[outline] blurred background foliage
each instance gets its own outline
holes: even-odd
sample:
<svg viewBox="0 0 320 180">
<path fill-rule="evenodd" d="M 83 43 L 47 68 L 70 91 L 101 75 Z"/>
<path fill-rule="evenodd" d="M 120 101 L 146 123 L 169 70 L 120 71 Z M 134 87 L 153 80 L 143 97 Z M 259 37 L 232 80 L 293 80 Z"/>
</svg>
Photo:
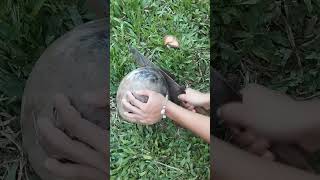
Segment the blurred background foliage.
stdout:
<svg viewBox="0 0 320 180">
<path fill-rule="evenodd" d="M 320 93 L 320 18 L 320 0 L 225 0 L 223 1 L 213 1 L 211 8 L 211 35 L 212 65 L 222 73 L 228 80 L 237 80 L 242 88 L 249 83 L 257 83 L 287 94 L 299 100 L 306 100 L 319 97 Z M 222 124 L 217 126 L 214 130 L 218 135 L 227 139 L 231 136 Z M 312 164 L 317 171 L 320 172 L 320 153 L 316 153 L 311 159 Z"/>
<path fill-rule="evenodd" d="M 320 63 L 320 23 L 319 19 L 320 7 L 320 0 L 225 0 L 223 1 L 215 1 L 212 11 L 212 32 L 213 34 L 212 43 L 215 48 L 214 57 L 214 66 L 228 76 L 229 73 L 238 75 L 243 85 L 253 82 L 265 85 L 273 89 L 278 90 L 303 99 L 318 96 L 320 87 L 320 75 L 319 71 Z"/>
<path fill-rule="evenodd" d="M 26 156 L 21 146 L 20 113 L 21 100 L 26 80 L 35 63 L 43 52 L 52 42 L 71 29 L 78 25 L 93 19 L 95 15 L 89 11 L 85 0 L 1 0 L 0 3 L 0 179 L 12 180 L 29 179 L 38 179 L 27 162 Z"/>
</svg>

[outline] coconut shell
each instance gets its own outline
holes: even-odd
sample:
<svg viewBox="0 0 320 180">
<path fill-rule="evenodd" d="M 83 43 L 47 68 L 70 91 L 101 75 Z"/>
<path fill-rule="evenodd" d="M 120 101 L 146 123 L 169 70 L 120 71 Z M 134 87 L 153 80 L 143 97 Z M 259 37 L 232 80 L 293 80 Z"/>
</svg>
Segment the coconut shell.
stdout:
<svg viewBox="0 0 320 180">
<path fill-rule="evenodd" d="M 109 62 L 107 58 L 109 53 L 108 48 L 107 23 L 107 19 L 102 19 L 83 24 L 62 36 L 47 48 L 36 63 L 28 79 L 26 84 L 22 101 L 21 120 L 23 143 L 24 150 L 27 152 L 30 163 L 37 174 L 44 180 L 52 180 L 59 179 L 47 171 L 44 166 L 44 160 L 49 156 L 39 143 L 39 137 L 37 133 L 37 118 L 41 113 L 48 117 L 52 117 L 52 105 L 53 97 L 58 93 L 63 93 L 69 98 L 76 109 L 80 112 L 83 117 L 104 129 L 109 129 L 109 118 L 108 88 Z M 80 98 L 89 93 L 100 92 L 98 90 L 105 89 L 105 94 L 106 106 L 100 107 L 90 104 Z"/>
<path fill-rule="evenodd" d="M 167 84 L 165 79 L 161 73 L 156 69 L 149 67 L 141 67 L 143 68 L 139 68 L 132 71 L 123 78 L 119 86 L 117 93 L 117 105 L 120 116 L 124 119 L 128 121 L 132 121 L 124 115 L 125 110 L 124 109 L 121 101 L 126 95 L 128 91 L 132 92 L 135 97 L 142 102 L 146 103 L 148 101 L 148 97 L 146 96 L 139 96 L 134 94 L 135 91 L 147 89 L 150 90 L 160 93 L 165 96 L 168 92 Z M 159 121 L 161 120 L 160 118 Z"/>
</svg>

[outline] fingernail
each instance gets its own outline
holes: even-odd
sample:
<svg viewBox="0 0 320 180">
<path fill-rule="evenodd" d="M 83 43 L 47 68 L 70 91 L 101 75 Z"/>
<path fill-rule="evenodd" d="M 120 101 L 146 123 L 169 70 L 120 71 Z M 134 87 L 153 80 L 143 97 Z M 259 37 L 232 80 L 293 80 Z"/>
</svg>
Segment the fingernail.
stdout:
<svg viewBox="0 0 320 180">
<path fill-rule="evenodd" d="M 221 108 L 218 108 L 216 113 L 218 117 L 221 117 Z"/>
</svg>

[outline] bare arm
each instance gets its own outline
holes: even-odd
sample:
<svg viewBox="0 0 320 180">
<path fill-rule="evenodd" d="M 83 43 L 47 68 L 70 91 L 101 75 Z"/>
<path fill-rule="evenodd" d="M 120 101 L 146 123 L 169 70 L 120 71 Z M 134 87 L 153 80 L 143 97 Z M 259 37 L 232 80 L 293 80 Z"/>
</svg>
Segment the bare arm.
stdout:
<svg viewBox="0 0 320 180">
<path fill-rule="evenodd" d="M 139 122 L 143 124 L 153 124 L 157 122 L 162 118 L 160 112 L 163 106 L 166 101 L 164 96 L 160 94 L 153 91 L 147 90 L 136 92 L 137 95 L 144 95 L 149 97 L 147 103 L 141 102 L 134 97 L 131 92 L 127 92 L 127 98 L 122 99 L 123 106 L 129 111 L 124 113 L 127 118 L 133 121 Z M 180 125 L 190 130 L 194 133 L 202 138 L 208 143 L 210 143 L 210 118 L 206 116 L 199 114 L 181 107 L 177 105 L 170 101 L 168 101 L 166 105 L 166 115 L 175 122 Z"/>
<path fill-rule="evenodd" d="M 266 160 L 242 150 L 234 147 L 231 145 L 224 142 L 217 138 L 212 138 L 211 151 L 213 159 L 213 179 L 218 180 L 235 180 L 244 179 L 267 180 L 282 180 L 286 179 L 295 180 L 315 180 L 319 179 L 319 176 L 310 173 L 294 168 L 290 167 L 271 161 Z"/>
<path fill-rule="evenodd" d="M 210 143 L 210 117 L 209 117 L 199 114 L 193 112 L 185 109 L 169 101 L 167 105 L 167 116 L 175 122 L 183 127 L 188 129 L 192 131 L 194 133 L 199 136 L 203 139 L 208 143 Z"/>
</svg>

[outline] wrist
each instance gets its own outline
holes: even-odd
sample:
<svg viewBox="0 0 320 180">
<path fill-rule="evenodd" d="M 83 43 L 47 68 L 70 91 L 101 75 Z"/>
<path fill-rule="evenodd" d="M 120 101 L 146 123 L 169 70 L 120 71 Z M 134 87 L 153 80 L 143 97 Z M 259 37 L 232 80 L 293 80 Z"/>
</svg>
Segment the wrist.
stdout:
<svg viewBox="0 0 320 180">
<path fill-rule="evenodd" d="M 185 109 L 177 105 L 171 101 L 170 100 L 167 102 L 166 109 L 166 116 L 170 119 L 176 122 L 176 123 L 180 123 L 176 121 L 179 121 L 179 118 L 177 118 L 182 114 L 180 113 L 180 115 L 179 114 L 180 111 Z"/>
<path fill-rule="evenodd" d="M 205 93 L 204 95 L 203 93 L 204 104 L 203 102 L 202 107 L 206 109 L 207 110 L 211 109 L 210 108 L 210 93 Z"/>
<path fill-rule="evenodd" d="M 172 119 L 174 110 L 173 111 L 174 107 L 175 104 L 169 100 L 168 101 L 166 105 L 166 116 L 171 119 Z"/>
<path fill-rule="evenodd" d="M 161 111 L 160 112 L 160 113 L 162 117 L 162 119 L 165 119 L 166 117 L 166 112 L 168 100 L 168 96 L 167 94 L 164 98 Z"/>
</svg>

